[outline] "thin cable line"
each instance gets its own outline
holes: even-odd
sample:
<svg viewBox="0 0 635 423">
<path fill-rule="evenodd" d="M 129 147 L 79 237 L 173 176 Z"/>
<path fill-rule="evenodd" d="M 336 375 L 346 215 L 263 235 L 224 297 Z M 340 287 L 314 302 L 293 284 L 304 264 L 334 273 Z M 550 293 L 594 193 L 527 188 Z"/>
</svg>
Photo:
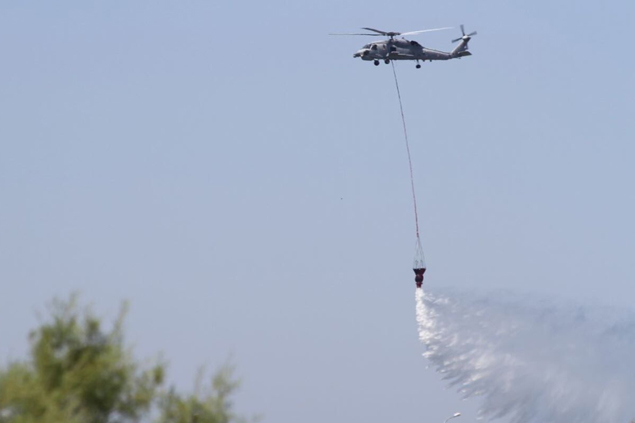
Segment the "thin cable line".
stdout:
<svg viewBox="0 0 635 423">
<path fill-rule="evenodd" d="M 416 232 L 416 236 L 419 241 L 419 228 L 416 197 L 412 164 L 408 138 L 404 113 L 403 109 L 401 96 L 396 73 L 395 68 L 394 61 L 391 61 L 392 68 L 396 86 L 399 102 L 400 109 L 407 152 L 409 167 L 414 210 Z"/>
</svg>

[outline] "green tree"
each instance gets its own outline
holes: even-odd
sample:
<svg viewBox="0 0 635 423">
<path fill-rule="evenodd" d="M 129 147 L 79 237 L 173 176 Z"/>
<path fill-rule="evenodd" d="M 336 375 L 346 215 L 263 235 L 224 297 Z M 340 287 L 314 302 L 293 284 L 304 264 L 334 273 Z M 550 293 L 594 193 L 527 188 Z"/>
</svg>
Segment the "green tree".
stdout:
<svg viewBox="0 0 635 423">
<path fill-rule="evenodd" d="M 136 421 L 149 410 L 164 377 L 164 365 L 159 363 L 145 370 L 134 360 L 124 344 L 123 328 L 126 306 L 122 310 L 111 331 L 104 331 L 100 321 L 89 310 L 79 311 L 75 296 L 68 301 L 54 301 L 51 306 L 50 319 L 30 334 L 31 349 L 27 361 L 11 363 L 7 369 L 0 370 L 0 422 L 23 423 L 38 422 L 42 423 L 73 422 L 98 423 Z"/>
<path fill-rule="evenodd" d="M 111 330 L 104 330 L 100 319 L 87 309 L 80 310 L 74 295 L 69 301 L 52 301 L 49 318 L 30 334 L 30 351 L 26 360 L 13 362 L 0 370 L 0 423 L 118 423 L 148 421 L 151 413 L 162 423 L 237 423 L 245 420 L 233 413 L 231 397 L 238 386 L 238 381 L 233 378 L 233 366 L 224 366 L 213 377 L 210 390 L 189 395 L 178 394 L 174 388 L 162 389 L 166 372 L 165 364 L 158 361 L 154 365 L 144 366 L 134 359 L 131 350 L 124 344 L 123 327 L 127 306 L 123 307 Z"/>
<path fill-rule="evenodd" d="M 194 394 L 182 395 L 171 389 L 160 399 L 160 416 L 157 423 L 235 423 L 246 422 L 245 418 L 234 414 L 231 397 L 240 384 L 234 376 L 234 367 L 230 364 L 225 364 L 212 378 L 209 386 L 203 386 L 198 382 Z M 199 382 L 202 376 L 202 371 L 199 375 Z"/>
</svg>

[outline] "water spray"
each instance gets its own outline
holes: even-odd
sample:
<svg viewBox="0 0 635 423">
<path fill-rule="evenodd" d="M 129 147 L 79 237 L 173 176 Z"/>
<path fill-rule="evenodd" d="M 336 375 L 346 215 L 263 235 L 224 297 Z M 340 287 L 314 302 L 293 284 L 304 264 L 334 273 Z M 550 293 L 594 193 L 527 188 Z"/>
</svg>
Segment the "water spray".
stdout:
<svg viewBox="0 0 635 423">
<path fill-rule="evenodd" d="M 426 349 L 423 355 L 446 382 L 465 398 L 476 398 L 481 403 L 480 414 L 485 420 L 499 419 L 511 423 L 628 423 L 635 417 L 635 316 L 632 312 L 564 304 L 553 300 L 535 299 L 501 293 L 482 295 L 454 293 L 450 295 L 433 294 L 427 290 L 416 289 L 416 313 L 419 337 Z"/>
</svg>

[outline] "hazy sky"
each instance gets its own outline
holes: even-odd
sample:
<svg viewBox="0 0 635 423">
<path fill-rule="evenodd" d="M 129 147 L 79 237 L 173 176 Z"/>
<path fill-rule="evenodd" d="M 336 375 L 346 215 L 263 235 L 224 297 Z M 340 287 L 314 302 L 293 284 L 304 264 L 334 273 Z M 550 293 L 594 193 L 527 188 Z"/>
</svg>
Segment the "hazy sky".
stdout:
<svg viewBox="0 0 635 423">
<path fill-rule="evenodd" d="M 27 334 L 48 300 L 77 290 L 104 318 L 113 319 L 121 300 L 131 300 L 128 334 L 138 356 L 148 358 L 161 351 L 170 362 L 170 379 L 184 389 L 192 387 L 198 366 L 216 367 L 232 354 L 245 383 L 237 401 L 240 411 L 265 414 L 265 422 L 438 422 L 459 409 L 472 421 L 477 401 L 462 402 L 426 364 L 415 326 L 412 263 L 414 228 L 406 155 L 391 68 L 353 59 L 352 54 L 370 39 L 363 37 L 328 37 L 328 32 L 357 32 L 363 25 L 397 32 L 463 24 L 480 33 L 471 42 L 472 57 L 446 62 L 397 64 L 412 150 L 424 246 L 428 263 L 427 286 L 460 289 L 507 289 L 630 308 L 635 295 L 632 254 L 635 248 L 634 138 L 635 61 L 629 47 L 635 13 L 634 2 L 550 1 L 519 2 L 495 1 L 394 2 L 325 0 L 311 3 L 274 0 L 264 2 L 164 1 L 55 2 L 4 0 L 0 10 L 0 360 L 22 357 L 27 348 Z M 417 36 L 425 46 L 449 51 L 459 29 Z"/>
</svg>

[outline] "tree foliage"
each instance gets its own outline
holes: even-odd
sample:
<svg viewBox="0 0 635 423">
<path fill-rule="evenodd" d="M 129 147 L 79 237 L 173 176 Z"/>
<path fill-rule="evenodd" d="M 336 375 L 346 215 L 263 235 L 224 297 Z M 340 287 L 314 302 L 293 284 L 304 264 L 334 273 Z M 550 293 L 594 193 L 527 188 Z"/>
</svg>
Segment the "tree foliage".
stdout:
<svg viewBox="0 0 635 423">
<path fill-rule="evenodd" d="M 164 389 L 166 365 L 161 362 L 143 366 L 134 358 L 131 351 L 124 343 L 123 327 L 126 310 L 124 306 L 112 328 L 105 331 L 101 321 L 89 309 L 79 310 L 75 296 L 68 301 L 53 301 L 50 310 L 50 317 L 30 334 L 30 351 L 26 360 L 13 362 L 0 370 L 0 423 L 118 423 L 148 421 L 152 410 L 160 423 L 232 423 L 244 420 L 233 413 L 231 397 L 239 383 L 234 379 L 231 366 L 224 366 L 213 378 L 210 389 L 188 395 L 179 394 L 174 388 Z"/>
<path fill-rule="evenodd" d="M 158 423 L 221 423 L 242 422 L 244 419 L 234 414 L 231 397 L 235 390 L 240 386 L 233 376 L 234 368 L 230 365 L 226 365 L 212 378 L 210 387 L 201 388 L 199 383 L 194 394 L 184 396 L 171 389 L 160 401 L 161 416 Z"/>
</svg>

